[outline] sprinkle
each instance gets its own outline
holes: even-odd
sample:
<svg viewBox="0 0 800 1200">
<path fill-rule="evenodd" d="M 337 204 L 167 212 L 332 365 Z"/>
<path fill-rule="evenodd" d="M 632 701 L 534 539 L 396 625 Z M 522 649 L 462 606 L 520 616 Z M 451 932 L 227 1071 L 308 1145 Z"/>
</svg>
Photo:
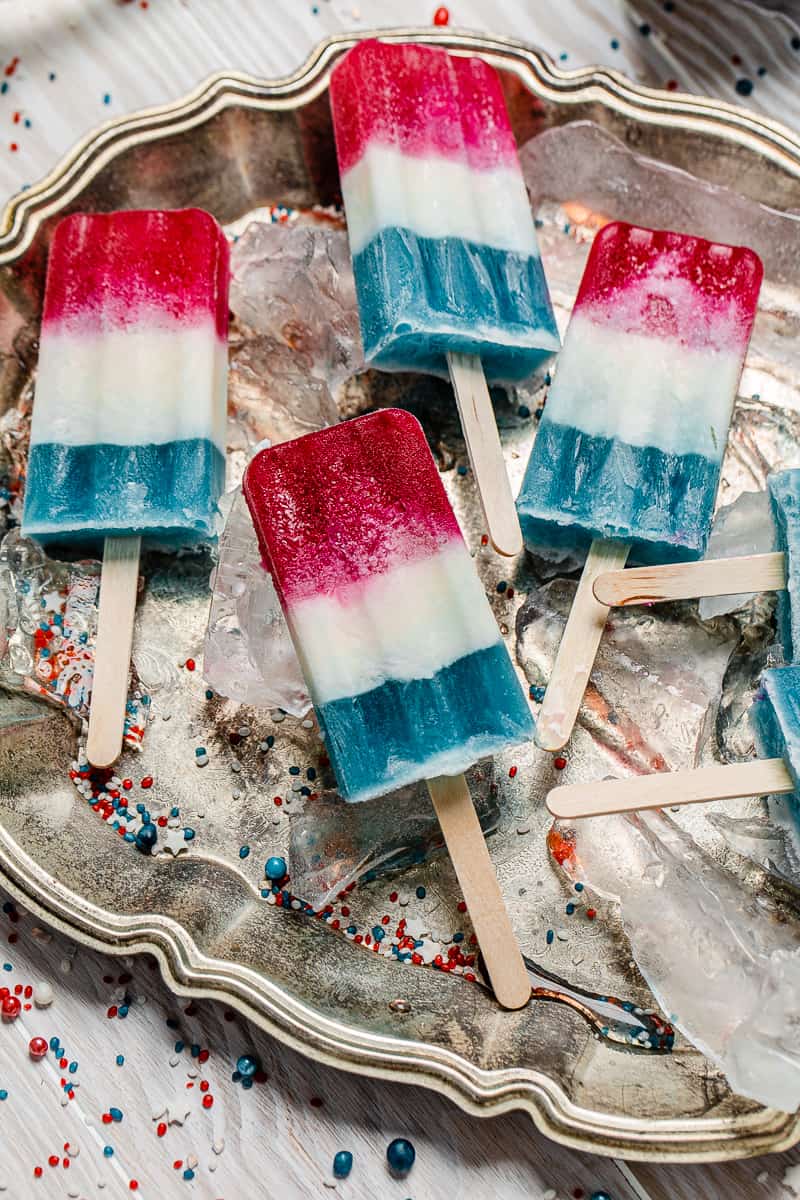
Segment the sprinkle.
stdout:
<svg viewBox="0 0 800 1200">
<path fill-rule="evenodd" d="M 244 860 L 248 857 L 250 853 L 250 849 L 249 845 L 242 845 L 239 850 L 239 855 L 240 859 Z"/>
<path fill-rule="evenodd" d="M 735 86 L 735 90 L 737 94 L 743 97 L 749 97 L 753 91 L 754 84 L 750 79 L 744 78 L 737 79 Z"/>
<path fill-rule="evenodd" d="M 554 938 L 554 931 L 549 928 L 546 934 L 546 939 L 547 945 L 552 945 Z"/>
<path fill-rule="evenodd" d="M 588 908 L 586 911 L 586 915 L 587 919 L 591 920 L 595 919 L 597 914 L 595 908 Z"/>
<path fill-rule="evenodd" d="M 449 25 L 450 16 L 448 8 L 444 6 L 440 6 L 434 13 L 433 24 L 441 27 Z"/>
<path fill-rule="evenodd" d="M 343 1179 L 348 1177 L 352 1169 L 353 1161 L 353 1156 L 351 1152 L 342 1150 L 336 1153 L 333 1160 L 333 1176 L 338 1179 Z"/>
<path fill-rule="evenodd" d="M 117 1066 L 122 1066 L 125 1060 L 123 1054 L 118 1054 L 115 1061 Z"/>
<path fill-rule="evenodd" d="M 103 96 L 103 104 L 108 106 L 111 102 L 111 97 L 110 93 L 105 93 Z"/>
<path fill-rule="evenodd" d="M 426 890 L 424 886 L 421 885 L 416 888 L 416 895 L 418 899 L 424 899 L 426 896 Z"/>
<path fill-rule="evenodd" d="M 554 758 L 553 763 L 555 769 L 560 771 L 566 768 L 568 760 L 563 755 L 559 755 Z"/>
<path fill-rule="evenodd" d="M 185 663 L 185 666 L 188 671 L 192 672 L 195 670 L 196 666 L 195 660 L 192 658 L 188 658 Z"/>
</svg>

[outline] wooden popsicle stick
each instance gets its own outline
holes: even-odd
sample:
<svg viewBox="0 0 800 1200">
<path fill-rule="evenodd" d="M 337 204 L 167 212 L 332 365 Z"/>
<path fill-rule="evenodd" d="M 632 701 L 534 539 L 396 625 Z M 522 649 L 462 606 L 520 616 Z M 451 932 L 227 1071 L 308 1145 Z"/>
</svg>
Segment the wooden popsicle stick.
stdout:
<svg viewBox="0 0 800 1200">
<path fill-rule="evenodd" d="M 531 995 L 531 983 L 511 923 L 465 777 L 441 776 L 428 781 L 427 785 L 473 926 L 496 999 L 501 1006 L 508 1009 L 519 1009 L 526 1005 Z"/>
<path fill-rule="evenodd" d="M 762 554 L 610 571 L 598 576 L 594 583 L 594 594 L 599 603 L 611 607 L 714 596 L 785 589 L 787 585 L 785 556 L 782 551 Z"/>
<path fill-rule="evenodd" d="M 481 361 L 478 356 L 448 351 L 447 361 L 469 457 L 477 485 L 490 539 L 497 553 L 511 557 L 521 552 L 523 545 L 521 530 L 508 477 L 490 395 Z"/>
<path fill-rule="evenodd" d="M 661 773 L 631 778 L 560 786 L 550 791 L 546 799 L 547 808 L 554 817 L 561 820 L 676 806 L 749 796 L 788 793 L 796 789 L 783 758 L 757 760 L 745 763 Z"/>
<path fill-rule="evenodd" d="M 137 537 L 109 537 L 105 539 L 101 579 L 93 681 L 86 752 L 90 765 L 100 768 L 110 767 L 119 757 L 122 746 L 138 581 L 141 538 Z"/>
<path fill-rule="evenodd" d="M 624 566 L 630 550 L 629 544 L 596 539 L 591 545 L 567 621 L 537 720 L 535 739 L 541 750 L 556 751 L 561 749 L 570 737 L 590 675 L 608 615 L 608 607 L 597 602 L 593 590 L 594 579 L 599 575 Z"/>
</svg>

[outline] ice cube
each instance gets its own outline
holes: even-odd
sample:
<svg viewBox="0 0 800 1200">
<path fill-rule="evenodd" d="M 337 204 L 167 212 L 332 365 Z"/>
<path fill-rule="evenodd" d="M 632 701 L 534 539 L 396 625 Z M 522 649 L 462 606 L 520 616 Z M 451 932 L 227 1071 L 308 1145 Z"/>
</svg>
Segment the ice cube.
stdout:
<svg viewBox="0 0 800 1200">
<path fill-rule="evenodd" d="M 669 817 L 658 811 L 577 821 L 572 829 L 558 829 L 559 862 L 569 878 L 620 904 L 623 924 L 635 961 L 662 1009 L 672 1023 L 725 1074 L 733 1091 L 769 1106 L 792 1112 L 800 1105 L 800 932 L 795 921 L 778 921 L 772 907 L 721 866 Z"/>
<path fill-rule="evenodd" d="M 733 557 L 770 552 L 776 548 L 775 531 L 767 493 L 748 491 L 740 494 L 733 504 L 722 507 L 718 510 L 714 519 L 706 553 L 708 559 Z M 706 620 L 741 609 L 752 600 L 754 593 L 701 598 L 699 604 L 700 619 Z"/>
</svg>

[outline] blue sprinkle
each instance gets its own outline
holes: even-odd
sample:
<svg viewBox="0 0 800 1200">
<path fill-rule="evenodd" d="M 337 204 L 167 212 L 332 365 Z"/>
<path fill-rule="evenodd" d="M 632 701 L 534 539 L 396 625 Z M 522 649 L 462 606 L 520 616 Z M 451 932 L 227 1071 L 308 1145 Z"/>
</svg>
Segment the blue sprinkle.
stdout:
<svg viewBox="0 0 800 1200">
<path fill-rule="evenodd" d="M 199 1056 L 201 1048 L 199 1044 L 191 1044 L 190 1050 L 191 1056 L 195 1058 Z"/>
<path fill-rule="evenodd" d="M 243 1088 L 247 1090 L 251 1089 L 253 1085 L 253 1079 L 246 1077 L 241 1080 Z"/>
<path fill-rule="evenodd" d="M 764 77 L 767 73 L 767 68 L 761 65 L 757 70 L 757 75 L 760 77 Z"/>
<path fill-rule="evenodd" d="M 639 26 L 639 32 L 642 36 L 646 37 L 650 35 L 651 31 L 651 27 L 646 23 L 644 23 Z"/>
<path fill-rule="evenodd" d="M 422 899 L 426 898 L 426 890 L 424 886 L 421 885 L 416 888 L 416 894 L 417 898 Z"/>
<path fill-rule="evenodd" d="M 267 888 L 261 888 L 261 894 L 262 898 L 267 898 L 271 893 L 271 889 Z"/>
<path fill-rule="evenodd" d="M 10 901 L 5 901 L 2 907 L 3 914 L 8 914 L 14 911 L 14 904 Z"/>
<path fill-rule="evenodd" d="M 499 594 L 503 594 L 507 589 L 508 585 L 507 581 L 501 580 L 496 584 L 496 589 Z"/>
<path fill-rule="evenodd" d="M 316 769 L 312 767 L 309 767 L 306 773 L 307 777 L 310 781 L 314 781 L 316 779 L 317 775 Z"/>
<path fill-rule="evenodd" d="M 390 1143 L 386 1152 L 387 1160 L 391 1169 L 398 1174 L 406 1175 L 413 1165 L 416 1155 L 415 1149 L 409 1140 L 401 1138 L 397 1138 Z"/>
<path fill-rule="evenodd" d="M 118 1054 L 116 1057 L 116 1066 L 122 1066 L 125 1060 L 123 1054 Z"/>
<path fill-rule="evenodd" d="M 568 53 L 565 51 L 560 53 L 559 58 L 561 62 L 567 61 L 568 57 Z"/>
<path fill-rule="evenodd" d="M 574 886 L 574 890 L 579 893 L 583 891 L 584 887 L 583 883 L 577 882 Z"/>
<path fill-rule="evenodd" d="M 171 1029 L 177 1029 L 179 1026 L 179 1022 L 177 1018 L 166 1018 L 166 1026 Z"/>
<path fill-rule="evenodd" d="M 265 862 L 265 874 L 267 878 L 274 881 L 278 881 L 284 879 L 287 873 L 287 865 L 285 859 L 279 856 L 272 856 Z"/>
<path fill-rule="evenodd" d="M 353 1156 L 351 1152 L 347 1151 L 338 1151 L 334 1157 L 333 1162 L 333 1173 L 335 1178 L 342 1179 L 347 1178 L 352 1169 L 353 1161 Z"/>
<path fill-rule="evenodd" d="M 519 405 L 517 412 L 519 417 L 525 419 L 529 418 L 531 416 L 531 412 L 530 408 L 526 405 L 522 404 L 523 405 Z"/>
<path fill-rule="evenodd" d="M 546 939 L 547 945 L 551 945 L 554 940 L 554 931 L 551 929 L 549 929 L 546 934 Z"/>
<path fill-rule="evenodd" d="M 457 468 L 457 473 L 460 477 L 464 477 L 467 473 L 467 465 L 459 465 Z"/>
<path fill-rule="evenodd" d="M 121 1110 L 115 1107 L 111 1107 L 109 1110 L 109 1114 L 114 1122 L 120 1122 L 123 1118 L 123 1114 Z"/>
<path fill-rule="evenodd" d="M 50 1038 L 49 1045 L 51 1050 L 57 1051 L 59 1047 L 59 1038 L 54 1036 Z"/>
<path fill-rule="evenodd" d="M 754 86 L 752 80 L 745 78 L 740 78 L 735 85 L 735 90 L 740 96 L 747 97 L 751 95 Z"/>
<path fill-rule="evenodd" d="M 240 859 L 244 860 L 249 856 L 250 850 L 249 845 L 243 845 L 239 850 L 239 855 Z"/>
<path fill-rule="evenodd" d="M 12 964 L 6 961 L 3 965 L 3 969 L 8 972 L 12 971 L 13 969 Z"/>
<path fill-rule="evenodd" d="M 800 36 L 794 35 L 791 39 L 790 44 L 792 49 L 796 51 L 800 50 Z"/>
<path fill-rule="evenodd" d="M 110 104 L 111 100 L 111 96 L 108 92 L 103 95 L 103 103 L 106 105 Z"/>
<path fill-rule="evenodd" d="M 170 817 L 174 818 L 178 817 L 180 811 L 178 807 L 174 806 L 170 812 Z"/>
<path fill-rule="evenodd" d="M 382 926 L 377 925 L 372 928 L 372 935 L 374 939 L 379 942 L 383 940 L 386 932 Z"/>
<path fill-rule="evenodd" d="M 530 685 L 529 690 L 529 695 L 531 699 L 537 702 L 541 702 L 544 697 L 546 689 L 544 687 L 536 685 Z"/>
<path fill-rule="evenodd" d="M 182 1040 L 175 1041 L 174 1049 L 175 1053 L 180 1053 L 184 1050 L 185 1044 Z"/>
<path fill-rule="evenodd" d="M 109 1158 L 113 1156 L 114 1152 L 113 1147 L 106 1145 L 103 1149 L 103 1153 L 105 1157 Z"/>
<path fill-rule="evenodd" d="M 77 1069 L 78 1069 L 78 1065 L 77 1061 L 73 1061 L 69 1063 L 68 1068 L 69 1073 L 72 1074 L 76 1073 Z"/>
<path fill-rule="evenodd" d="M 266 739 L 265 739 L 267 744 L 269 748 L 274 747 L 275 739 L 274 735 L 268 735 Z"/>
<path fill-rule="evenodd" d="M 300 774 L 300 768 L 297 766 L 290 766 L 289 769 L 289 775 L 296 776 Z"/>
<path fill-rule="evenodd" d="M 196 833 L 194 829 L 190 827 L 185 827 L 183 831 L 184 833 L 184 838 L 186 841 L 190 841 L 194 839 L 196 835 Z"/>
<path fill-rule="evenodd" d="M 50 72 L 48 76 L 49 81 L 54 81 L 57 77 L 55 72 Z"/>
<path fill-rule="evenodd" d="M 236 1071 L 242 1079 L 252 1078 L 258 1070 L 258 1061 L 253 1054 L 243 1054 L 238 1059 L 236 1065 Z"/>
<path fill-rule="evenodd" d="M 202 757 L 207 753 L 206 748 L 201 746 L 195 749 L 195 753 L 196 757 Z"/>
<path fill-rule="evenodd" d="M 459 943 L 463 941 L 464 937 L 463 932 L 458 932 L 453 935 L 452 940 L 455 943 Z"/>
<path fill-rule="evenodd" d="M 208 688 L 205 692 L 205 696 L 207 700 L 213 699 L 214 693 L 212 689 Z"/>
<path fill-rule="evenodd" d="M 183 1173 L 183 1179 L 189 1181 L 195 1178 L 195 1172 L 191 1168 L 187 1168 Z"/>
<path fill-rule="evenodd" d="M 611 49 L 615 51 L 619 49 L 620 44 L 618 39 L 612 38 L 610 42 Z"/>
<path fill-rule="evenodd" d="M 7 81 L 3 81 L 0 85 L 0 94 L 6 94 L 9 86 Z"/>
<path fill-rule="evenodd" d="M 571 902 L 568 902 L 565 910 L 567 915 L 572 915 L 575 911 L 575 904 Z"/>
<path fill-rule="evenodd" d="M 8 1091 L 5 1089 L 0 1089 L 0 1101 L 5 1101 L 8 1096 Z"/>
</svg>

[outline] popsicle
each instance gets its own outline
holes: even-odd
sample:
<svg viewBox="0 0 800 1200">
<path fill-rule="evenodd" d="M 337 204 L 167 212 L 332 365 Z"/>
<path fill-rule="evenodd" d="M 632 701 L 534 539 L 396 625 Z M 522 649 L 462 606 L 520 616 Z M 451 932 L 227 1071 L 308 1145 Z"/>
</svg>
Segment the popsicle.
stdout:
<svg viewBox="0 0 800 1200">
<path fill-rule="evenodd" d="M 591 586 L 600 573 L 623 566 L 631 551 L 644 562 L 699 558 L 705 547 L 737 385 L 754 318 L 762 271 L 760 260 L 750 249 L 717 244 L 684 234 L 640 228 L 615 221 L 599 231 L 591 248 L 557 369 L 517 503 L 526 544 L 534 551 L 559 547 L 588 551 L 586 564 L 537 723 L 537 743 L 545 749 L 559 750 L 569 738 L 605 623 L 607 608 L 596 601 Z"/>
<path fill-rule="evenodd" d="M 715 595 L 735 595 L 741 593 L 778 590 L 778 633 L 788 663 L 800 655 L 800 605 L 797 598 L 800 585 L 800 469 L 772 473 L 767 479 L 778 549 L 774 552 L 681 564 L 609 572 L 599 576 L 593 585 L 596 600 L 607 606 L 623 606 Z"/>
<path fill-rule="evenodd" d="M 452 378 L 463 430 L 493 545 L 503 554 L 518 553 L 522 543 L 486 382 L 519 382 L 560 347 L 529 205 L 499 77 L 486 62 L 427 47 L 368 40 L 355 45 L 333 69 L 330 97 L 366 357 L 376 367 L 391 371 L 423 371 Z"/>
<path fill-rule="evenodd" d="M 462 772 L 479 759 L 532 738 L 531 714 L 454 516 L 419 422 L 408 412 L 385 409 L 259 452 L 246 470 L 243 485 L 266 568 L 271 572 L 312 698 L 342 797 L 351 802 L 366 800 L 418 780 L 426 779 L 499 1001 L 511 1008 L 526 1003 L 530 988 Z"/>
<path fill-rule="evenodd" d="M 558 819 L 569 819 L 766 794 L 792 794 L 791 804 L 795 818 L 800 823 L 800 665 L 793 665 L 765 670 L 750 713 L 759 759 L 749 762 L 584 784 L 562 786 L 551 790 L 546 801 L 549 811 Z"/>
<path fill-rule="evenodd" d="M 56 227 L 49 254 L 22 532 L 44 542 L 77 547 L 105 542 L 87 755 L 94 766 L 109 766 L 121 748 L 141 539 L 169 548 L 194 544 L 215 534 L 216 503 L 224 482 L 227 346 L 228 248 L 214 217 L 199 210 L 72 214 Z"/>
</svg>

